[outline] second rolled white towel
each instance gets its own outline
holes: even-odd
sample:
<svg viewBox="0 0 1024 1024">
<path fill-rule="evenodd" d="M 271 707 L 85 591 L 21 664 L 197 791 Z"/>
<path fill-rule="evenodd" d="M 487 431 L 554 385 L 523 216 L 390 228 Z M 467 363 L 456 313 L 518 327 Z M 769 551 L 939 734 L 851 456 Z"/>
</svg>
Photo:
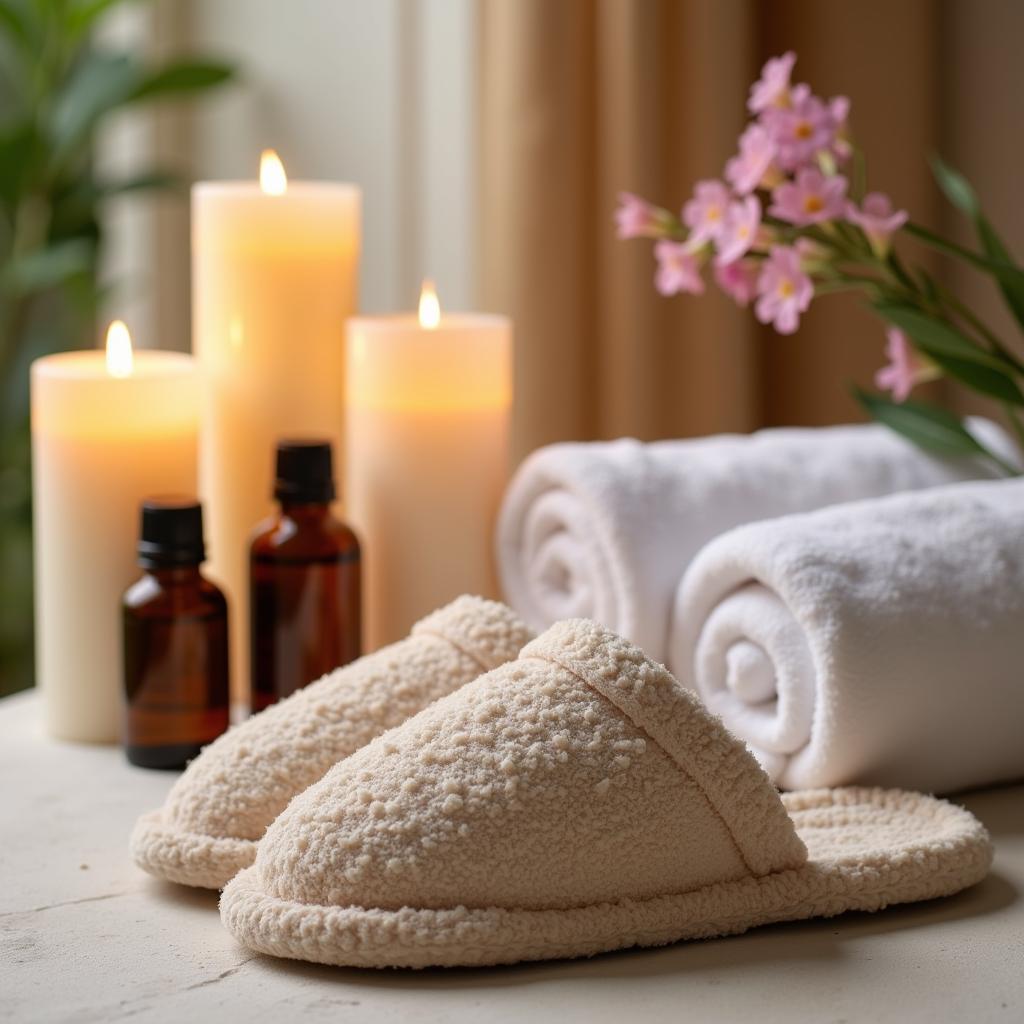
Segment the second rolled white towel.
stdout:
<svg viewBox="0 0 1024 1024">
<path fill-rule="evenodd" d="M 977 459 L 944 460 L 928 455 L 880 425 L 861 425 L 816 429 L 770 429 L 747 435 L 728 435 L 644 444 L 629 438 L 610 442 L 557 444 L 536 451 L 522 464 L 506 493 L 498 525 L 497 548 L 499 570 L 506 600 L 538 632 L 560 619 L 582 617 L 594 619 L 643 647 L 652 658 L 665 661 L 673 593 L 693 556 L 711 538 L 742 523 L 856 499 L 996 475 L 991 467 Z M 981 440 L 1008 459 L 1016 459 L 1013 446 L 1001 428 L 986 420 L 973 420 L 971 427 Z"/>
<path fill-rule="evenodd" d="M 1024 479 L 963 484 L 844 505 L 742 526 L 712 541 L 694 560 L 677 595 L 669 665 L 678 678 L 695 689 L 732 732 L 746 741 L 772 778 L 784 789 L 861 783 L 945 792 L 1024 776 Z"/>
</svg>

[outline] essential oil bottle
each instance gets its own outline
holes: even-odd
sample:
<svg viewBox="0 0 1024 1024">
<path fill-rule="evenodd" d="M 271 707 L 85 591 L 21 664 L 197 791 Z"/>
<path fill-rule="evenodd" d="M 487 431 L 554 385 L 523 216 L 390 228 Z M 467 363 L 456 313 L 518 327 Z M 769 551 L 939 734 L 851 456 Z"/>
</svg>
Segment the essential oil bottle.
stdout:
<svg viewBox="0 0 1024 1024">
<path fill-rule="evenodd" d="M 331 513 L 335 493 L 330 442 L 315 440 L 287 440 L 277 444 L 275 498 L 280 505 L 277 513 L 258 527 L 250 548 L 252 711 L 259 711 L 330 671 L 359 657 L 361 650 L 361 608 L 360 547 L 354 532 Z"/>
<path fill-rule="evenodd" d="M 127 590 L 123 598 L 125 718 L 124 743 L 128 761 L 143 768 L 180 769 L 229 726 L 228 611 L 224 594 L 201 574 L 200 566 L 205 556 L 201 505 L 192 498 L 151 498 L 142 503 L 138 560 L 144 575 Z"/>
</svg>

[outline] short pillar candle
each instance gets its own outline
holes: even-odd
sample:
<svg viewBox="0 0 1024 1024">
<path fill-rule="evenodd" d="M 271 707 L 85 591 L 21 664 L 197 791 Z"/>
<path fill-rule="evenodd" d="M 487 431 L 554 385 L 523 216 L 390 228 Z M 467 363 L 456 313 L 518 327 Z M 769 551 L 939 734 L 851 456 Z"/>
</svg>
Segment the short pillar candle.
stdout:
<svg viewBox="0 0 1024 1024">
<path fill-rule="evenodd" d="M 31 367 L 31 396 L 37 681 L 42 690 L 47 732 L 60 739 L 114 743 L 120 738 L 123 713 L 121 595 L 137 575 L 136 552 L 140 503 L 144 497 L 168 493 L 194 494 L 197 483 L 198 382 L 192 357 L 175 352 L 132 351 L 125 327 L 116 321 L 108 336 L 108 351 L 75 351 L 39 358 Z"/>
<path fill-rule="evenodd" d="M 418 619 L 463 592 L 496 596 L 492 532 L 509 465 L 509 424 L 512 394 L 512 325 L 506 317 L 481 314 L 441 314 L 431 292 L 425 291 L 420 314 L 354 318 L 348 325 L 345 478 L 348 515 L 363 543 L 366 645 L 368 651 L 401 638 Z"/>
</svg>

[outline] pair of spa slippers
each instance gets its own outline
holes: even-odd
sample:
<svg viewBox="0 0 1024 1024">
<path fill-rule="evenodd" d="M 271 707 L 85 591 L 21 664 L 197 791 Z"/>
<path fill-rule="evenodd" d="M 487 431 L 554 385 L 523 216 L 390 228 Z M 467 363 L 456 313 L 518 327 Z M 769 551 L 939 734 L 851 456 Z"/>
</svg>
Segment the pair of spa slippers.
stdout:
<svg viewBox="0 0 1024 1024">
<path fill-rule="evenodd" d="M 738 933 L 757 925 L 862 910 L 952 894 L 984 878 L 993 855 L 986 831 L 966 810 L 918 793 L 857 788 L 778 793 L 747 749 L 660 665 L 611 631 L 583 619 L 558 623 L 537 639 L 501 604 L 464 596 L 419 623 L 408 638 L 336 671 L 231 730 L 205 749 L 176 782 L 163 808 L 140 819 L 130 840 L 134 858 L 150 874 L 188 885 L 224 889 L 219 908 L 226 927 L 242 944 L 265 954 L 332 964 L 372 967 L 493 964 L 593 954 L 619 948 Z"/>
</svg>

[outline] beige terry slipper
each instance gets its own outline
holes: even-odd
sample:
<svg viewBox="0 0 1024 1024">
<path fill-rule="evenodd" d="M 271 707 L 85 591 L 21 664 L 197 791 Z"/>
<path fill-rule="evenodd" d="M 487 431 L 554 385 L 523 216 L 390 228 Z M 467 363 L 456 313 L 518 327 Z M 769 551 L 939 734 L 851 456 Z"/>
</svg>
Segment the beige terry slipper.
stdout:
<svg viewBox="0 0 1024 1024">
<path fill-rule="evenodd" d="M 558 624 L 524 649 L 517 661 L 500 667 L 433 705 L 339 764 L 292 803 L 267 831 L 254 864 L 229 883 L 221 898 L 221 917 L 231 933 L 249 948 L 277 956 L 350 966 L 486 965 L 547 958 L 584 956 L 618 948 L 742 932 L 757 925 L 949 895 L 980 880 L 988 870 L 992 850 L 985 830 L 969 813 L 942 801 L 911 793 L 873 789 L 814 790 L 779 796 L 753 757 L 694 697 L 636 647 L 593 623 L 577 620 Z"/>
<path fill-rule="evenodd" d="M 515 656 L 532 635 L 508 607 L 482 598 L 463 596 L 416 624 L 409 637 L 335 671 L 235 727 L 208 746 L 175 783 L 163 807 L 140 818 L 131 837 L 131 851 L 138 866 L 160 878 L 197 887 L 220 888 L 241 869 L 254 862 L 257 843 L 267 827 L 295 795 L 322 777 L 335 763 L 436 700 Z"/>
</svg>

